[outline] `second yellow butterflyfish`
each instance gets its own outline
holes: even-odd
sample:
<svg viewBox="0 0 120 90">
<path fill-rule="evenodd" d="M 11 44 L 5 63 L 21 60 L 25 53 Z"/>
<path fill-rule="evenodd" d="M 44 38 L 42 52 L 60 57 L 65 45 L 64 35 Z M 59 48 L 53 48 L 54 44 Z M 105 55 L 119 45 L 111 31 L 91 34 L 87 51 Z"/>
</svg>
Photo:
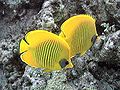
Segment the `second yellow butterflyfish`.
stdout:
<svg viewBox="0 0 120 90">
<path fill-rule="evenodd" d="M 61 27 L 61 33 L 58 35 L 64 38 L 70 47 L 70 55 L 71 57 L 79 53 L 81 54 L 79 55 L 82 55 L 91 47 L 95 40 L 97 36 L 97 33 L 95 23 L 95 19 L 88 15 L 86 15 L 80 14 L 82 15 L 77 15 L 70 18 L 63 23 Z"/>
</svg>

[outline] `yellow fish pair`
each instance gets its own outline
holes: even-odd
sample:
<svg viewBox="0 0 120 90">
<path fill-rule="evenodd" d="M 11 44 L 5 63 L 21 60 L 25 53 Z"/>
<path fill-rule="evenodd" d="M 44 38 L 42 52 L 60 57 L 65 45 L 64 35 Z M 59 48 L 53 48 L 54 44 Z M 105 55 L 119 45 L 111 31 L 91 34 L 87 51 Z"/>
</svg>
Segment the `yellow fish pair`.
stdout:
<svg viewBox="0 0 120 90">
<path fill-rule="evenodd" d="M 21 40 L 20 45 L 20 56 L 22 60 L 23 61 L 29 65 L 33 67 L 42 68 L 44 68 L 46 72 L 56 70 L 60 70 L 63 68 L 72 68 L 73 66 L 71 62 L 70 57 L 73 56 L 78 53 L 83 54 L 91 47 L 97 35 L 95 24 L 95 20 L 91 17 L 87 15 L 77 15 L 79 16 L 74 16 L 64 22 L 61 27 L 62 32 L 61 32 L 59 36 L 44 30 L 38 30 L 32 31 L 26 34 L 26 36 Z"/>
</svg>

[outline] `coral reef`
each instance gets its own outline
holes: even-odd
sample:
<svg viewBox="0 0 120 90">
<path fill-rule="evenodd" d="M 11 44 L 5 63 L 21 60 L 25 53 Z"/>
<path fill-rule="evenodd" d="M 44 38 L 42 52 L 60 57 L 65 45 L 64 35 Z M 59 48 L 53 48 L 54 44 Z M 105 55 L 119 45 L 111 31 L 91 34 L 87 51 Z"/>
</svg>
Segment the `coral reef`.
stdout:
<svg viewBox="0 0 120 90">
<path fill-rule="evenodd" d="M 120 88 L 120 31 L 120 0 L 0 0 L 0 90 L 119 90 Z M 37 29 L 45 29 L 57 34 L 60 32 L 60 27 L 63 22 L 68 18 L 72 16 L 79 14 L 89 14 L 96 18 L 96 25 L 98 34 L 100 39 L 96 41 L 92 47 L 88 50 L 86 54 L 81 57 L 77 55 L 71 59 L 74 65 L 74 68 L 66 71 L 66 73 L 61 71 L 59 72 L 53 71 L 55 72 L 47 73 L 43 72 L 42 69 L 33 68 L 29 66 L 22 62 L 19 56 L 19 45 L 20 39 L 24 37 L 25 33 L 32 30 Z"/>
</svg>

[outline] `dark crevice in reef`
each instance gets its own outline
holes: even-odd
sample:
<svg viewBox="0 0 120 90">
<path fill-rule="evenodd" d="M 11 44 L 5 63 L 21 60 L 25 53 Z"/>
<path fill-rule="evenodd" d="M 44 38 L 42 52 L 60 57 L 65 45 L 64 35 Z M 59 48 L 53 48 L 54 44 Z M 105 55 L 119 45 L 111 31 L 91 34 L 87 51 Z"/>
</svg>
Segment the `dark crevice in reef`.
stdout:
<svg viewBox="0 0 120 90">
<path fill-rule="evenodd" d="M 76 9 L 76 13 L 79 14 L 86 14 L 85 10 L 83 9 L 81 5 L 78 4 L 80 3 L 76 3 L 77 8 Z"/>
<path fill-rule="evenodd" d="M 17 70 L 22 72 L 23 74 L 25 70 L 25 65 L 26 67 L 25 63 L 22 62 L 19 54 L 14 54 L 13 58 L 10 59 L 14 60 L 11 64 L 15 66 Z"/>
<path fill-rule="evenodd" d="M 104 61 L 102 62 L 98 62 L 98 67 L 99 65 L 102 69 L 102 67 L 106 67 L 108 69 L 115 69 L 113 70 L 118 71 L 120 68 L 120 64 L 118 64 L 118 62 L 113 61 L 115 62 Z"/>
<path fill-rule="evenodd" d="M 119 23 L 117 19 L 120 19 L 116 17 L 111 14 L 108 10 L 106 6 L 105 5 L 105 10 L 107 13 L 108 19 L 109 20 L 105 22 L 110 24 L 111 27 L 111 25 L 115 25 L 116 30 L 120 30 L 120 21 Z M 118 5 L 116 7 L 118 6 L 120 8 L 118 3 L 117 2 Z"/>
<path fill-rule="evenodd" d="M 10 18 L 7 19 L 7 21 L 13 22 L 17 20 L 20 20 L 20 18 L 25 16 L 26 14 L 32 10 L 36 10 L 34 11 L 38 13 L 41 9 L 42 8 L 42 4 L 44 3 L 44 0 L 30 0 L 29 3 L 22 2 L 22 4 L 19 4 L 15 6 L 12 8 L 8 7 L 10 6 L 6 4 L 2 4 L 4 3 L 0 1 L 0 19 L 4 19 L 5 16 Z"/>
<path fill-rule="evenodd" d="M 120 2 L 118 2 L 116 6 L 119 10 L 120 7 Z"/>
<path fill-rule="evenodd" d="M 102 24 L 96 23 L 96 29 L 98 34 L 98 36 L 103 34 L 101 33 L 104 33 L 104 29 L 106 29 L 100 25 Z"/>
<path fill-rule="evenodd" d="M 120 25 L 120 23 L 115 19 L 117 18 L 115 18 L 111 15 L 109 13 L 109 17 L 108 21 L 105 22 L 110 24 L 110 26 L 113 25 Z"/>
<path fill-rule="evenodd" d="M 3 69 L 11 72 L 17 71 L 20 72 L 21 76 L 22 76 L 25 70 L 25 66 L 26 66 L 20 59 L 19 55 L 15 55 L 11 58 L 10 59 L 11 62 L 7 63 L 3 65 Z M 6 76 L 6 71 L 5 74 Z"/>
<path fill-rule="evenodd" d="M 25 16 L 30 10 L 36 10 L 34 11 L 38 13 L 41 9 L 42 8 L 42 4 L 44 3 L 44 0 L 30 0 L 30 2 L 28 3 L 23 2 L 22 4 L 18 5 L 18 7 L 16 9 L 17 13 L 12 20 L 20 20 L 20 18 Z"/>
<path fill-rule="evenodd" d="M 33 9 L 39 11 L 41 10 L 42 6 L 42 5 L 44 2 L 44 0 L 29 0 L 29 3 L 27 3 L 23 2 L 23 3 L 19 5 L 17 9 L 22 9 L 20 8 L 27 9 Z"/>
<path fill-rule="evenodd" d="M 44 2 L 44 0 L 35 0 L 37 2 L 34 2 L 34 0 L 31 0 L 29 1 L 27 2 L 29 3 L 24 2 L 20 2 L 22 3 L 16 5 L 12 5 L 12 7 L 9 7 L 11 6 L 6 3 L 1 1 L 0 2 L 0 40 L 4 38 L 6 38 L 10 35 L 7 34 L 14 35 L 19 35 L 23 32 L 22 31 L 26 30 L 28 23 L 32 24 L 31 23 L 31 21 L 30 21 L 34 15 L 38 14 L 38 13 L 41 9 Z"/>
<path fill-rule="evenodd" d="M 107 22 L 111 25 L 115 25 L 116 30 L 120 30 L 120 23 L 115 19 L 117 18 L 115 18 L 111 16 L 110 16 L 108 21 Z"/>
<path fill-rule="evenodd" d="M 2 1 L 0 1 L 0 20 L 7 16 L 9 14 L 6 12 L 10 11 L 10 10 L 5 3 L 4 5 Z"/>
<path fill-rule="evenodd" d="M 105 22 L 105 23 L 109 23 L 110 27 L 111 25 L 115 25 L 116 30 L 120 30 L 120 22 L 118 22 L 118 20 L 114 17 L 112 16 L 114 15 L 112 15 L 107 11 L 108 20 L 106 21 Z"/>
<path fill-rule="evenodd" d="M 116 89 L 119 90 L 119 86 L 117 82 L 117 79 L 119 82 L 120 72 L 120 64 L 117 64 L 120 62 L 117 62 L 113 61 L 115 62 L 104 61 L 100 62 L 91 62 L 95 64 L 94 65 L 92 68 L 90 66 L 89 71 L 97 80 L 102 81 L 104 81 L 112 85 L 116 86 Z M 111 81 L 111 77 L 112 78 L 116 79 L 113 81 Z"/>
<path fill-rule="evenodd" d="M 103 32 L 104 34 L 105 27 L 101 26 L 102 23 L 109 23 L 110 26 L 115 25 L 115 29 L 118 30 L 120 30 L 120 24 L 119 23 L 114 17 L 110 16 L 108 20 L 109 21 L 105 21 L 100 23 L 101 22 L 96 22 L 96 28 L 98 35 L 102 35 Z"/>
<path fill-rule="evenodd" d="M 4 64 L 0 63 L 0 69 L 3 70 L 3 65 Z"/>
<path fill-rule="evenodd" d="M 8 77 L 8 83 L 13 83 L 17 80 L 18 76 L 19 78 L 22 77 L 23 74 L 25 70 L 25 66 L 26 66 L 21 60 L 19 54 L 14 54 L 12 58 L 9 59 L 10 62 L 7 63 L 3 65 L 3 68 L 5 72 L 4 73 L 6 77 L 7 79 Z M 13 78 L 11 74 L 13 74 L 14 78 Z M 14 75 L 15 75 L 15 76 L 14 77 Z"/>
</svg>

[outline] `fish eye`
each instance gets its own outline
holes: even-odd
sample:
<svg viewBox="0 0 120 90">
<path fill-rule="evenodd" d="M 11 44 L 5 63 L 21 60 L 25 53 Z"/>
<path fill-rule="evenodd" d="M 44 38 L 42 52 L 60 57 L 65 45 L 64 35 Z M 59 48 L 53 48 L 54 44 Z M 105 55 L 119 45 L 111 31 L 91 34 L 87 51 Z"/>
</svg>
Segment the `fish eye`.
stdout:
<svg viewBox="0 0 120 90">
<path fill-rule="evenodd" d="M 95 43 L 95 42 L 97 38 L 97 37 L 98 36 L 94 35 L 91 40 L 91 42 Z"/>
<path fill-rule="evenodd" d="M 66 67 L 69 63 L 66 59 L 61 59 L 59 62 L 59 63 L 61 67 L 62 68 Z"/>
</svg>

